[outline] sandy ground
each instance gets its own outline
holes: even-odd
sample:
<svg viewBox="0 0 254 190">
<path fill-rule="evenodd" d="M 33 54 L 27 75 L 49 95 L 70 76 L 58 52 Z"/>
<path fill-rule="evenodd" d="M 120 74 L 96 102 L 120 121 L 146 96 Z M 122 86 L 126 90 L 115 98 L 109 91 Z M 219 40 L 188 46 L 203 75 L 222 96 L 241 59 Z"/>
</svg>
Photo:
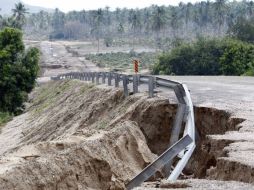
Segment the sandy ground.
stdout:
<svg viewBox="0 0 254 190">
<path fill-rule="evenodd" d="M 222 148 L 227 154 L 217 159 L 217 166 L 215 174 L 211 169 L 212 179 L 233 180 L 254 183 L 254 149 L 254 78 L 250 77 L 242 77 L 206 76 L 202 77 L 198 76 L 161 76 L 169 79 L 179 81 L 187 84 L 190 91 L 193 102 L 196 107 L 205 107 L 216 108 L 220 110 L 225 110 L 230 113 L 232 118 L 241 118 L 245 120 L 237 126 L 239 131 L 229 131 L 224 134 L 216 135 L 210 135 L 211 142 L 218 143 L 226 142 L 227 146 Z M 27 146 L 36 142 L 56 140 L 63 138 L 70 137 L 68 134 L 73 134 L 78 127 L 75 123 L 70 124 L 67 120 L 61 120 L 63 113 L 70 113 L 65 109 L 71 109 L 67 107 L 61 111 L 61 105 L 58 110 L 52 108 L 50 112 L 45 111 L 46 115 L 42 115 L 35 120 L 31 120 L 31 114 L 26 113 L 17 117 L 4 128 L 2 130 L 0 141 L 1 165 L 0 174 L 10 174 L 10 178 L 15 171 L 11 168 L 18 167 L 23 164 L 27 157 L 37 158 L 38 154 L 41 155 L 43 151 L 39 148 L 34 149 L 34 147 L 22 150 L 18 157 L 15 153 L 6 159 L 3 155 L 10 154 L 9 150 L 13 150 L 19 146 Z M 43 68 L 43 78 L 38 79 L 38 81 L 47 82 L 50 76 L 73 71 L 98 71 L 99 69 L 92 63 L 68 53 L 65 46 L 70 44 L 62 42 L 44 42 L 32 43 L 40 47 L 42 52 L 42 57 L 41 64 Z M 235 182 L 228 182 L 197 180 L 191 180 L 186 182 L 191 185 L 193 189 L 254 189 L 252 185 Z M 58 122 L 65 125 L 61 131 L 60 135 L 49 130 L 52 123 L 47 122 L 47 118 L 53 117 L 56 112 L 58 118 L 52 121 L 55 127 L 54 130 L 62 127 Z M 165 90 L 160 90 L 157 96 L 165 98 L 169 98 L 171 102 L 174 102 L 173 94 Z M 76 103 L 81 102 L 76 106 L 82 106 L 83 99 L 70 99 Z M 68 93 L 61 98 L 64 103 L 68 98 Z M 141 85 L 140 91 L 146 91 L 147 87 Z M 97 94 L 101 102 L 104 96 Z M 71 112 L 68 118 L 73 118 L 72 111 Z M 76 119 L 80 120 L 83 114 L 79 113 L 80 118 Z M 40 126 L 37 129 L 29 126 Z M 140 133 L 135 127 L 134 132 Z M 39 135 L 39 132 L 45 134 L 45 136 Z M 115 138 L 122 138 L 120 135 Z M 145 138 L 141 137 L 137 141 Z M 20 172 L 21 176 L 25 173 Z M 149 187 L 143 187 L 144 190 Z M 97 110 L 96 106 L 92 107 Z M 54 145 L 46 145 L 50 147 Z M 92 101 L 87 97 L 89 101 Z M 88 113 L 87 117 L 90 117 Z"/>
<path fill-rule="evenodd" d="M 85 54 L 94 54 L 98 53 L 96 44 L 89 42 L 65 41 L 25 41 L 27 46 L 34 46 L 38 47 L 41 51 L 42 55 L 41 56 L 41 77 L 48 77 L 55 76 L 59 74 L 71 72 L 94 71 L 106 71 L 110 68 L 100 68 L 90 61 L 85 59 Z M 123 52 L 128 52 L 133 48 L 129 46 L 111 47 L 107 47 L 101 43 L 100 48 L 100 53 Z M 135 52 L 153 52 L 156 50 L 146 47 L 135 47 Z M 146 70 L 142 72 L 148 72 Z M 44 81 L 48 79 L 42 79 Z"/>
<path fill-rule="evenodd" d="M 96 89 L 94 85 L 72 80 L 72 81 L 52 82 L 37 88 L 31 95 L 30 102 L 26 113 L 15 118 L 4 127 L 0 135 L 0 189 L 22 189 L 26 190 L 33 189 L 104 189 L 124 189 L 124 183 L 141 171 L 148 163 L 155 159 L 155 155 L 151 152 L 162 151 L 168 144 L 168 137 L 175 107 L 168 104 L 167 98 L 163 95 L 164 91 L 155 98 L 149 99 L 142 93 L 124 99 L 121 89 L 110 88 L 100 85 Z M 236 157 L 230 154 L 234 152 L 239 155 L 241 144 L 236 151 L 229 150 L 229 154 L 224 160 L 228 161 L 225 165 L 220 167 L 224 170 L 229 170 L 235 174 L 226 173 L 219 168 L 210 176 L 221 180 L 200 180 L 196 179 L 180 181 L 170 186 L 165 182 L 156 183 L 164 189 L 178 189 L 179 185 L 185 189 L 206 189 L 210 190 L 225 189 L 235 189 L 244 190 L 254 189 L 253 184 L 241 183 L 242 177 L 253 183 L 253 177 L 249 172 L 253 167 L 242 160 L 231 162 Z M 205 113 L 201 108 L 196 116 L 198 127 L 207 126 L 209 122 L 217 123 L 211 119 L 213 114 L 219 121 L 223 115 L 216 115 L 216 110 Z M 140 189 L 154 189 L 154 183 L 145 183 Z M 250 143 L 251 141 L 238 140 L 234 138 L 236 143 Z M 226 164 L 239 163 L 233 168 Z M 253 152 L 252 145 L 248 145 L 249 152 Z M 228 181 L 220 181 L 225 177 L 229 177 Z M 233 118 L 228 118 L 229 122 Z M 202 122 L 207 123 L 202 126 Z M 204 113 L 208 116 L 203 117 Z M 243 157 L 247 158 L 245 153 Z"/>
<path fill-rule="evenodd" d="M 67 52 L 65 45 L 63 42 L 54 42 L 42 41 L 44 42 L 40 42 L 40 47 L 42 54 L 41 62 L 41 66 L 43 69 L 43 76 L 46 77 L 51 76 L 55 76 L 62 73 L 71 72 L 75 72 L 90 71 L 90 70 L 94 71 L 98 71 L 98 67 L 95 66 L 95 65 L 88 61 L 83 58 L 85 57 L 78 57 L 74 56 L 70 53 Z"/>
</svg>

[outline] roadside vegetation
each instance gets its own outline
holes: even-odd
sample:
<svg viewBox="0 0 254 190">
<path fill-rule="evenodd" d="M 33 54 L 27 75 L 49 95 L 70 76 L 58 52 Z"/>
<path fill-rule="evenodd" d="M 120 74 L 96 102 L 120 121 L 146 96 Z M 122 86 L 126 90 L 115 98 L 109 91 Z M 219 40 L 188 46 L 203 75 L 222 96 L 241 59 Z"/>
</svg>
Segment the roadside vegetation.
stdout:
<svg viewBox="0 0 254 190">
<path fill-rule="evenodd" d="M 4 28 L 0 33 L 0 111 L 13 113 L 17 114 L 21 111 L 23 107 L 23 103 L 27 98 L 27 94 L 33 89 L 39 68 L 38 64 L 39 60 L 39 51 L 35 48 L 31 48 L 26 50 L 22 40 L 22 33 L 20 30 L 12 28 Z"/>
<path fill-rule="evenodd" d="M 230 39 L 212 39 L 208 40 L 203 38 L 198 40 L 194 43 L 188 44 L 183 44 L 169 52 L 170 53 L 165 53 L 159 57 L 159 62 L 154 66 L 153 71 L 154 74 L 177 75 L 254 75 L 254 45 L 244 42 L 238 40 Z"/>
<path fill-rule="evenodd" d="M 0 112 L 0 127 L 12 119 L 13 115 L 7 112 Z"/>
<path fill-rule="evenodd" d="M 37 75 L 39 68 L 38 61 L 39 63 L 39 50 L 35 48 L 30 48 L 26 49 L 22 38 L 23 34 L 21 29 L 25 22 L 25 18 L 26 10 L 22 3 L 18 3 L 13 10 L 13 14 L 11 17 L 2 19 L 0 30 L 0 126 L 7 122 L 11 119 L 13 115 L 19 114 L 23 111 L 24 107 L 23 103 L 27 100 L 28 94 L 33 88 L 35 84 Z"/>
</svg>

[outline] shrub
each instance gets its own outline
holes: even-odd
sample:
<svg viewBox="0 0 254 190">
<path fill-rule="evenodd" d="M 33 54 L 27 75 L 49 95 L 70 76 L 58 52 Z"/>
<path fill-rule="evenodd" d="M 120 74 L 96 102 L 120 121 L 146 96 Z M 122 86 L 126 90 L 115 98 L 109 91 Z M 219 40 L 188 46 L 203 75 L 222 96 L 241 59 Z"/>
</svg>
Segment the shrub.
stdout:
<svg viewBox="0 0 254 190">
<path fill-rule="evenodd" d="M 0 33 L 0 111 L 4 112 L 19 113 L 22 108 L 23 103 L 27 98 L 27 93 L 30 92 L 35 84 L 35 80 L 39 69 L 38 63 L 39 59 L 39 51 L 35 48 L 31 48 L 25 51 L 24 45 L 22 41 L 22 32 L 19 30 L 11 28 L 4 28 Z"/>
<path fill-rule="evenodd" d="M 171 52 L 165 53 L 159 57 L 159 62 L 154 66 L 153 71 L 154 74 L 161 74 L 192 75 L 250 75 L 252 70 L 254 66 L 254 45 L 249 44 L 238 40 L 229 39 L 217 40 L 206 40 L 202 38 L 192 44 L 183 44 L 178 47 L 174 48 Z"/>
</svg>

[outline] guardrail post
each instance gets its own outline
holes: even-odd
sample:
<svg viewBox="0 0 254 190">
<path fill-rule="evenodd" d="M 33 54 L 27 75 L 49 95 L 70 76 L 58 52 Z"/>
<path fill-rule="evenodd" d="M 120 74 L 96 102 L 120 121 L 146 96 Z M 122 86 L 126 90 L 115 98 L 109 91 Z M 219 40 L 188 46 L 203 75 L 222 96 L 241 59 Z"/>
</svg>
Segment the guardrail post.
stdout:
<svg viewBox="0 0 254 190">
<path fill-rule="evenodd" d="M 154 77 L 153 76 L 149 76 L 149 81 L 148 88 L 149 96 L 150 98 L 154 97 L 154 86 L 155 88 Z"/>
<path fill-rule="evenodd" d="M 90 81 L 91 77 L 91 73 L 89 71 L 87 74 L 87 81 Z"/>
<path fill-rule="evenodd" d="M 95 73 L 94 72 L 90 73 L 92 74 L 92 83 L 96 82 L 95 81 Z"/>
<path fill-rule="evenodd" d="M 182 86 L 182 85 L 179 84 L 175 86 L 174 89 L 175 94 L 179 102 L 179 103 L 186 104 L 185 99 L 184 101 L 185 94 L 184 90 Z"/>
<path fill-rule="evenodd" d="M 111 82 L 112 78 L 112 73 L 110 71 L 108 74 L 108 85 L 111 86 L 112 84 L 111 85 L 112 80 Z"/>
<path fill-rule="evenodd" d="M 89 81 L 89 72 L 86 72 L 86 81 Z"/>
<path fill-rule="evenodd" d="M 99 84 L 99 73 L 98 72 L 94 73 L 96 74 L 96 84 Z"/>
<path fill-rule="evenodd" d="M 122 77 L 123 82 L 124 94 L 126 98 L 129 94 L 128 91 L 128 84 L 129 80 L 128 82 L 128 76 L 124 75 Z"/>
<path fill-rule="evenodd" d="M 134 95 L 136 93 L 138 93 L 138 75 L 133 75 L 133 91 Z"/>
<path fill-rule="evenodd" d="M 106 75 L 103 71 L 102 76 L 102 83 L 105 84 L 105 81 Z"/>
<path fill-rule="evenodd" d="M 119 74 L 115 73 L 115 87 L 119 87 Z"/>
</svg>

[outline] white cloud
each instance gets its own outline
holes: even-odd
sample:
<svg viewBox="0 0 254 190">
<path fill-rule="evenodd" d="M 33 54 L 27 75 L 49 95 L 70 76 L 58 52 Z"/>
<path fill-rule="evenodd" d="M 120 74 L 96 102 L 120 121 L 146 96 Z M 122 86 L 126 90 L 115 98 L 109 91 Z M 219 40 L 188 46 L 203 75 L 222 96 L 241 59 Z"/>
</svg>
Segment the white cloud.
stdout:
<svg viewBox="0 0 254 190">
<path fill-rule="evenodd" d="M 88 10 L 102 8 L 108 6 L 114 9 L 117 7 L 124 8 L 122 7 L 135 8 L 141 8 L 149 6 L 153 4 L 162 5 L 177 5 L 180 1 L 181 0 L 88 0 L 90 1 L 84 0 L 71 0 L 73 1 L 67 0 L 23 0 L 23 2 L 27 4 L 45 7 L 50 8 L 58 8 L 61 10 L 66 12 L 72 10 L 81 10 L 83 9 Z M 186 0 L 182 0 L 182 2 L 190 2 Z M 195 0 L 190 0 L 193 2 L 195 2 Z"/>
</svg>

